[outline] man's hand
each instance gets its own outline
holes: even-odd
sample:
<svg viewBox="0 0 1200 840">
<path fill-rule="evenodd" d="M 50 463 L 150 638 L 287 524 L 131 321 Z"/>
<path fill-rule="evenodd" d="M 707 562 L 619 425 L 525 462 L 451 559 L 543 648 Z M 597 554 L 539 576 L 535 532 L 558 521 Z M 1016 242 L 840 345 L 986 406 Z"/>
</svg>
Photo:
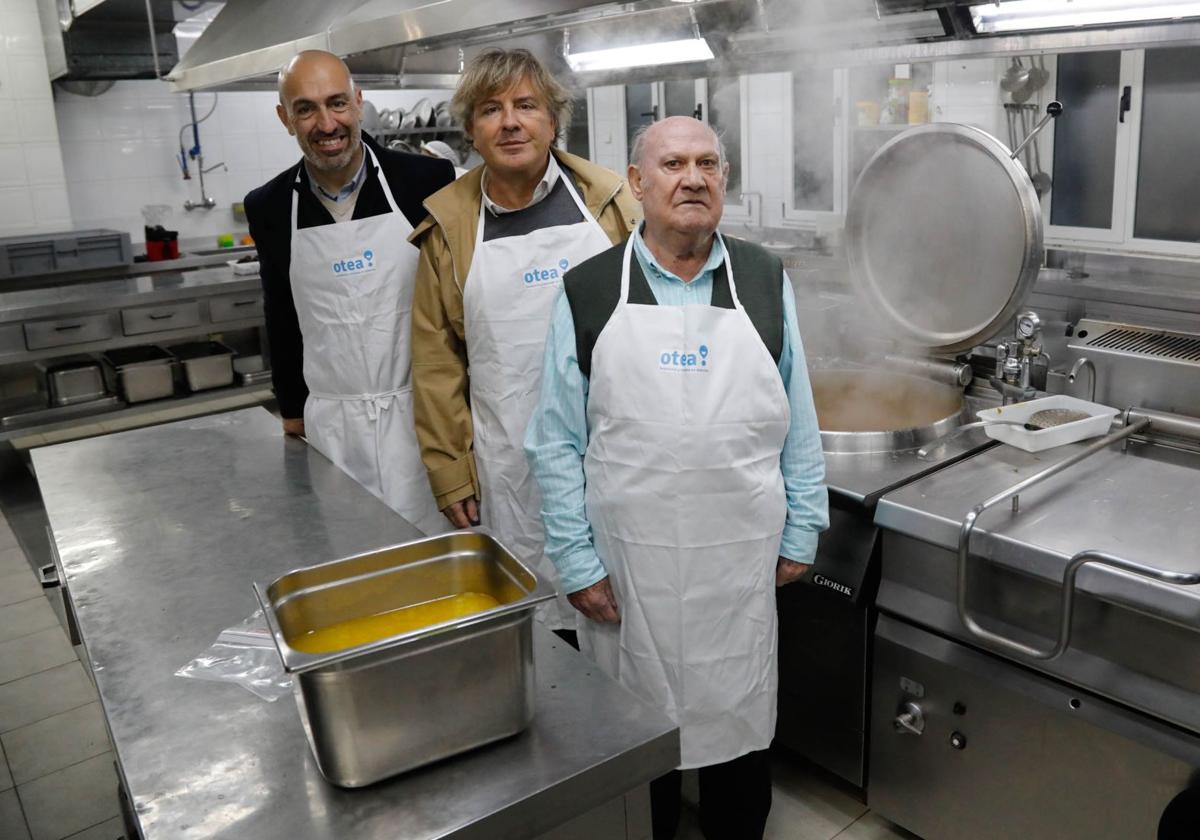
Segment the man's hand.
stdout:
<svg viewBox="0 0 1200 840">
<path fill-rule="evenodd" d="M 797 580 L 806 575 L 811 568 L 811 564 L 807 564 L 797 563 L 789 559 L 779 556 L 777 561 L 776 578 L 776 586 L 781 587 Z"/>
<path fill-rule="evenodd" d="M 567 595 L 568 601 L 579 611 L 588 618 L 599 623 L 620 623 L 620 617 L 616 600 L 608 576 L 586 588 Z"/>
<path fill-rule="evenodd" d="M 441 511 L 456 528 L 465 529 L 480 523 L 476 497 L 472 496 L 451 504 Z"/>
<path fill-rule="evenodd" d="M 305 437 L 305 426 L 303 418 L 283 418 L 282 422 L 284 433 L 290 436 Z"/>
</svg>

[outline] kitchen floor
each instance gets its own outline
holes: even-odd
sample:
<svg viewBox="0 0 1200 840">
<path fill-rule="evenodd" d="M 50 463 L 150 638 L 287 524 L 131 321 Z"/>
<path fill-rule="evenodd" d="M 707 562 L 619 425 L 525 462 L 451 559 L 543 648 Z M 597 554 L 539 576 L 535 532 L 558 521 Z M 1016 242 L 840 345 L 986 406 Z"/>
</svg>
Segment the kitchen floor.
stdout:
<svg viewBox="0 0 1200 840">
<path fill-rule="evenodd" d="M 917 836 L 871 812 L 861 801 L 855 789 L 798 758 L 785 754 L 776 754 L 773 763 L 773 801 L 763 840 L 921 840 Z M 703 840 L 695 805 L 697 793 L 695 775 L 684 772 L 684 808 L 677 840 Z"/>
<path fill-rule="evenodd" d="M 113 840 L 123 835 L 112 750 L 95 688 L 67 638 L 8 522 L 0 515 L 0 750 L 0 838 L 7 840 Z"/>
<path fill-rule="evenodd" d="M 118 801 L 114 757 L 96 691 L 46 598 L 8 522 L 0 514 L 0 839 L 12 840 L 116 840 L 124 835 Z M 774 799 L 765 840 L 920 840 L 869 811 L 849 787 L 840 785 L 801 761 L 778 756 L 774 766 Z M 685 808 L 678 840 L 703 840 L 693 806 Z M 694 774 L 685 775 L 685 802 L 695 802 Z"/>
</svg>

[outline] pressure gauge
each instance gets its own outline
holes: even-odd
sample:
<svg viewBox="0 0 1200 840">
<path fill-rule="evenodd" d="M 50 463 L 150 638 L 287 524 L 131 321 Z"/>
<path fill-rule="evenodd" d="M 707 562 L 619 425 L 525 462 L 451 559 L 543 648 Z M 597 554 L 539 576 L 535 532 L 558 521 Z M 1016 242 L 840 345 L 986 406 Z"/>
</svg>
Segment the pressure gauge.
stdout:
<svg viewBox="0 0 1200 840">
<path fill-rule="evenodd" d="M 1024 339 L 1030 339 L 1036 336 L 1041 330 L 1041 321 L 1039 316 L 1034 312 L 1029 311 L 1021 313 L 1017 316 L 1016 325 L 1017 336 Z"/>
</svg>

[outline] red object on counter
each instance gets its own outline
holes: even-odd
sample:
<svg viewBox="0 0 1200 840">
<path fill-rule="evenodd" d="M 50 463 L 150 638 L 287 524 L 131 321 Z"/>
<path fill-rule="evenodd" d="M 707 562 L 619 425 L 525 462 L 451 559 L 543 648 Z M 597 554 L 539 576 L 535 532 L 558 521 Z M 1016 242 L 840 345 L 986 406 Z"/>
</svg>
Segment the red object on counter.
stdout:
<svg viewBox="0 0 1200 840">
<path fill-rule="evenodd" d="M 147 261 L 159 261 L 179 258 L 179 248 L 177 239 L 170 240 L 148 240 L 145 242 Z"/>
</svg>

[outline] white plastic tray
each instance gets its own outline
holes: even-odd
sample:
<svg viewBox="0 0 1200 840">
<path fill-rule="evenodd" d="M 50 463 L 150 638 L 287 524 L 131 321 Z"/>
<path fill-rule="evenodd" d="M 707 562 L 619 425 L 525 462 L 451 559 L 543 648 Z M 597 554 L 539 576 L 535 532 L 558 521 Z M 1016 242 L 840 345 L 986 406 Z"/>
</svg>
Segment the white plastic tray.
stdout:
<svg viewBox="0 0 1200 840">
<path fill-rule="evenodd" d="M 235 275 L 259 274 L 259 262 L 256 261 L 243 263 L 236 260 L 231 260 L 226 262 L 233 270 Z"/>
<path fill-rule="evenodd" d="M 1119 410 L 1065 395 L 1055 395 L 1047 397 L 981 411 L 977 413 L 977 418 L 989 423 L 984 428 L 985 433 L 990 437 L 1029 452 L 1037 452 L 1054 447 L 1102 435 L 1108 432 Z M 988 422 L 998 420 L 1009 420 L 1022 424 L 1038 411 L 1058 408 L 1076 410 L 1089 414 L 1087 418 L 1036 431 L 1027 430 L 1021 425 Z"/>
</svg>

